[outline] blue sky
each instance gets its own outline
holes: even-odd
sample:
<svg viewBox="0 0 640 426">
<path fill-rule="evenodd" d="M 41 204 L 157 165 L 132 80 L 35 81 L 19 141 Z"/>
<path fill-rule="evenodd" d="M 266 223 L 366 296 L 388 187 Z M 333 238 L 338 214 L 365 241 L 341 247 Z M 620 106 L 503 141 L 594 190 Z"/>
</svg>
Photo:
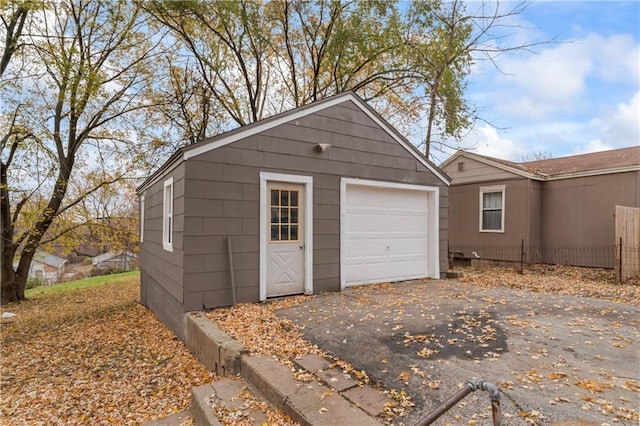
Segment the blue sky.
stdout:
<svg viewBox="0 0 640 426">
<path fill-rule="evenodd" d="M 532 42 L 555 39 L 553 43 L 535 47 L 535 54 L 519 52 L 502 56 L 497 62 L 504 74 L 485 62 L 474 67 L 466 97 L 480 109 L 480 116 L 495 125 L 478 122 L 464 140 L 464 145 L 477 153 L 519 162 L 537 152 L 545 152 L 557 157 L 631 146 L 640 144 L 640 44 L 640 1 L 553 1 L 532 1 L 523 14 L 510 19 L 511 35 L 503 43 Z M 438 163 L 446 158 L 449 152 L 437 155 Z"/>
</svg>

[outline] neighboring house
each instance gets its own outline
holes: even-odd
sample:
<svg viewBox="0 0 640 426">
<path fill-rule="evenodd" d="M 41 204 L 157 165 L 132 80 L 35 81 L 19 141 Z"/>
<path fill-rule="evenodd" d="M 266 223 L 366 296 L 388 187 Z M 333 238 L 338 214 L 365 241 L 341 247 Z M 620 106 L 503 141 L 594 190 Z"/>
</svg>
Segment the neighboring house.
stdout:
<svg viewBox="0 0 640 426">
<path fill-rule="evenodd" d="M 615 206 L 640 207 L 640 146 L 595 153 L 519 163 L 511 162 L 459 150 L 440 166 L 452 178 L 449 193 L 449 251 L 455 257 L 513 261 L 571 264 L 581 266 L 613 268 L 616 257 L 615 246 Z"/>
<path fill-rule="evenodd" d="M 286 295 L 337 291 L 351 285 L 429 277 L 439 278 L 447 269 L 447 203 L 449 179 L 359 97 L 349 91 L 203 141 L 179 150 L 138 188 L 141 210 L 140 258 L 141 266 L 141 301 L 183 338 L 183 312 L 230 305 L 235 302 L 255 302 Z"/>
<path fill-rule="evenodd" d="M 107 270 L 109 269 L 114 270 L 127 270 L 134 269 L 138 264 L 138 256 L 134 253 L 128 251 L 119 253 L 110 251 L 94 257 L 92 259 L 92 264 L 95 268 Z"/>
<path fill-rule="evenodd" d="M 42 284 L 52 284 L 61 281 L 64 276 L 67 260 L 46 252 L 37 251 L 32 261 L 29 272 L 28 278 L 42 280 Z M 15 264 L 13 268 L 17 268 L 17 264 Z"/>
</svg>

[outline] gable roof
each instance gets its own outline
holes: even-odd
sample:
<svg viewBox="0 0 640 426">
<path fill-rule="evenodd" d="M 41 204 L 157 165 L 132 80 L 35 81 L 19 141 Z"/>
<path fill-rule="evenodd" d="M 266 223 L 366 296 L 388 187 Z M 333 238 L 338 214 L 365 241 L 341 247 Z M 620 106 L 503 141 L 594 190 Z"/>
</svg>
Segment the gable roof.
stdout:
<svg viewBox="0 0 640 426">
<path fill-rule="evenodd" d="M 439 166 L 443 168 L 460 157 L 467 157 L 491 166 L 534 180 L 555 180 L 568 178 L 635 171 L 640 171 L 640 146 L 624 148 L 579 155 L 569 156 L 540 160 L 517 163 L 492 157 L 477 154 L 466 151 L 460 150 L 455 153 Z"/>
<path fill-rule="evenodd" d="M 274 116 L 262 120 L 221 134 L 204 140 L 195 144 L 178 149 L 163 165 L 144 181 L 137 189 L 139 193 L 151 184 L 165 171 L 182 161 L 187 160 L 196 156 L 243 139 L 278 126 L 307 116 L 342 103 L 351 101 L 363 112 L 385 131 L 388 135 L 404 148 L 418 161 L 448 186 L 451 180 L 447 175 L 428 159 L 413 145 L 371 107 L 352 91 L 338 94 Z"/>
<path fill-rule="evenodd" d="M 53 267 L 58 268 L 65 264 L 67 260 L 52 254 L 40 251 L 37 251 L 33 259 L 39 262 Z"/>
<path fill-rule="evenodd" d="M 103 253 L 92 258 L 92 263 L 94 266 L 100 263 L 124 256 L 126 257 L 137 258 L 136 254 L 130 251 L 122 251 L 118 252 L 112 251 L 107 252 Z"/>
</svg>

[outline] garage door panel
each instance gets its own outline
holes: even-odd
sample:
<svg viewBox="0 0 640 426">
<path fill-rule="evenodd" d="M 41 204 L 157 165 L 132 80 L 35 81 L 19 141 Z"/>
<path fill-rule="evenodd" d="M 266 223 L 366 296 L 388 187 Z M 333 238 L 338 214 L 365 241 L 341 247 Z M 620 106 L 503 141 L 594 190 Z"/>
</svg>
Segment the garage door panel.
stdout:
<svg viewBox="0 0 640 426">
<path fill-rule="evenodd" d="M 350 285 L 409 279 L 426 276 L 428 272 L 428 196 L 427 191 L 356 185 L 346 185 L 344 213 L 345 224 L 343 224 L 345 254 L 343 258 L 344 284 Z"/>
</svg>

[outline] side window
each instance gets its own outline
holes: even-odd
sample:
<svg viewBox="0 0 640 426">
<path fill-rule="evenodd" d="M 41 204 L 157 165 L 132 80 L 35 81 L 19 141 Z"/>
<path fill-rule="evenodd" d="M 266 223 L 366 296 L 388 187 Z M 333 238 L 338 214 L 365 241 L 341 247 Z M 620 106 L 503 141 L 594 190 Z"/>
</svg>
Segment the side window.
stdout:
<svg viewBox="0 0 640 426">
<path fill-rule="evenodd" d="M 500 186 L 482 187 L 480 189 L 480 213 L 479 211 L 480 232 L 504 232 L 504 222 L 505 214 L 504 207 L 505 185 Z"/>
<path fill-rule="evenodd" d="M 140 222 L 140 228 L 139 233 L 140 231 L 140 237 L 139 239 L 141 243 L 144 241 L 144 229 L 145 207 L 145 197 L 143 194 L 140 198 L 140 214 L 139 218 Z"/>
<path fill-rule="evenodd" d="M 163 212 L 163 248 L 169 251 L 173 251 L 172 242 L 173 244 L 173 177 L 164 182 Z"/>
</svg>

